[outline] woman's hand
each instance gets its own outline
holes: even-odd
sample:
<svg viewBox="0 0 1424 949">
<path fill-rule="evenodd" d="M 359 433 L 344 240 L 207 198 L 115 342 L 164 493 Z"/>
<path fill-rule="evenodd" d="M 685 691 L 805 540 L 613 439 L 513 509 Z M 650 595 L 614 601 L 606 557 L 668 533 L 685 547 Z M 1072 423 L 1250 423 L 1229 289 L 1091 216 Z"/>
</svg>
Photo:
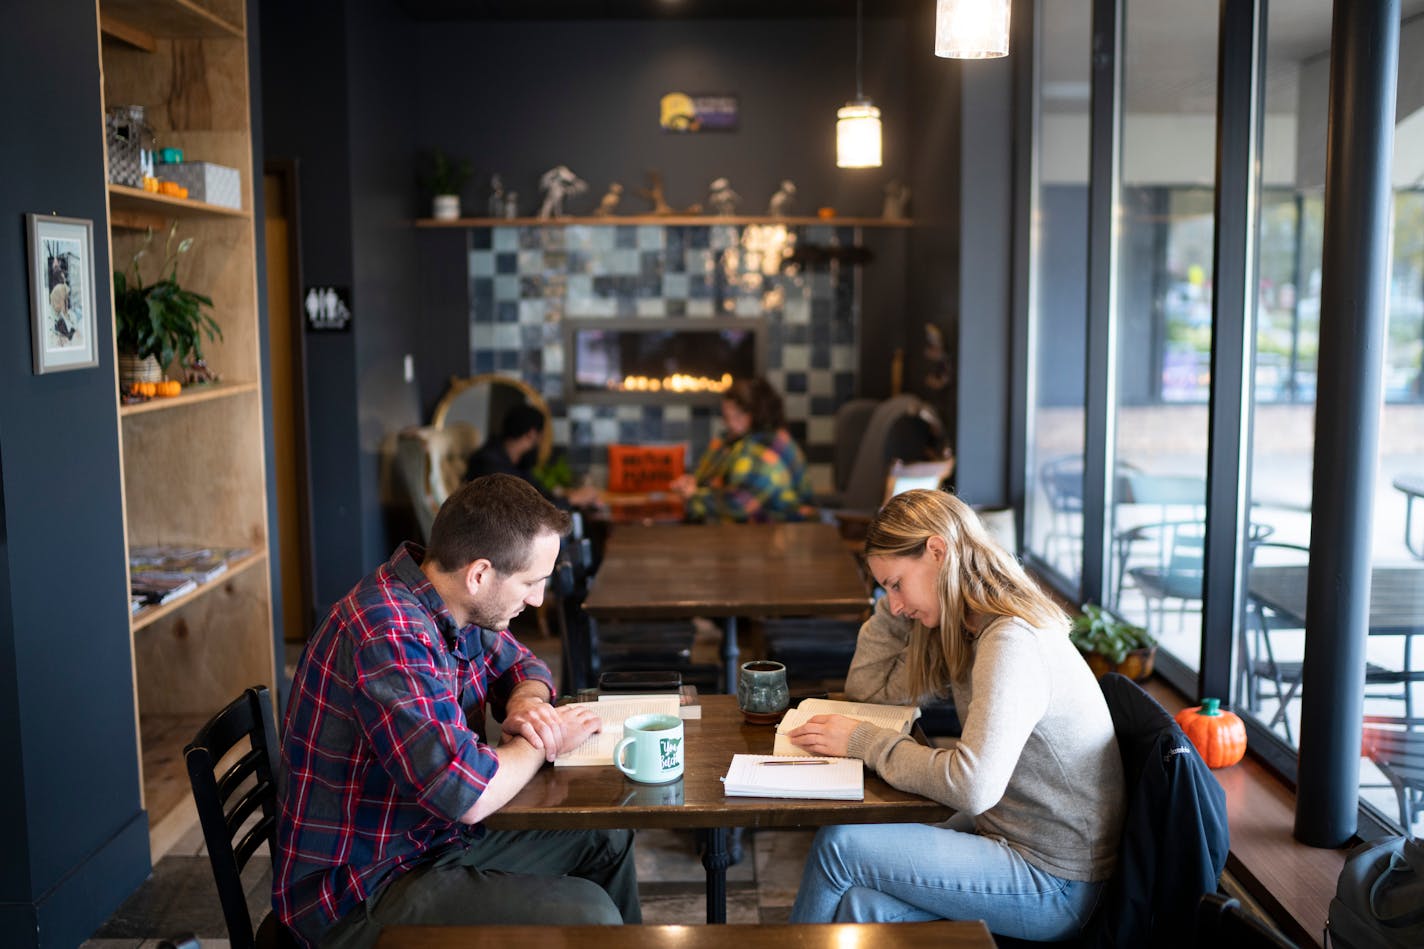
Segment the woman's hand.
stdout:
<svg viewBox="0 0 1424 949">
<path fill-rule="evenodd" d="M 846 756 L 850 736 L 860 723 L 856 720 L 841 714 L 815 715 L 801 726 L 787 733 L 787 737 L 797 746 L 817 755 L 840 757 Z"/>
<path fill-rule="evenodd" d="M 690 474 L 683 474 L 671 481 L 669 485 L 669 490 L 679 495 L 685 499 L 691 496 L 696 490 L 697 486 L 695 478 Z"/>
</svg>

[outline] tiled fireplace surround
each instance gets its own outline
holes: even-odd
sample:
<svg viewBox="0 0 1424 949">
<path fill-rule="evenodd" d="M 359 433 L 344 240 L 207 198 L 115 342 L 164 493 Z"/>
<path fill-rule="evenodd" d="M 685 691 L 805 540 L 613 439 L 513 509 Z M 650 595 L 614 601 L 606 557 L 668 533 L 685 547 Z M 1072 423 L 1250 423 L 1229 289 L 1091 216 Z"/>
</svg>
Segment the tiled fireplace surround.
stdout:
<svg viewBox="0 0 1424 949">
<path fill-rule="evenodd" d="M 784 395 L 789 429 L 806 451 L 817 490 L 830 490 L 834 413 L 857 393 L 858 333 L 857 267 L 837 262 L 821 251 L 856 244 L 854 227 L 709 224 L 705 225 L 591 224 L 473 227 L 467 231 L 470 310 L 470 368 L 473 373 L 497 372 L 519 377 L 544 395 L 554 418 L 554 444 L 566 450 L 572 468 L 605 483 L 607 445 L 614 443 L 682 443 L 688 446 L 688 465 L 694 464 L 720 426 L 718 399 L 707 396 L 630 397 L 628 402 L 591 404 L 567 390 L 565 321 L 648 320 L 650 328 L 707 327 L 710 321 L 762 318 L 765 328 L 765 376 Z M 791 254 L 798 248 L 816 262 L 807 264 Z"/>
</svg>

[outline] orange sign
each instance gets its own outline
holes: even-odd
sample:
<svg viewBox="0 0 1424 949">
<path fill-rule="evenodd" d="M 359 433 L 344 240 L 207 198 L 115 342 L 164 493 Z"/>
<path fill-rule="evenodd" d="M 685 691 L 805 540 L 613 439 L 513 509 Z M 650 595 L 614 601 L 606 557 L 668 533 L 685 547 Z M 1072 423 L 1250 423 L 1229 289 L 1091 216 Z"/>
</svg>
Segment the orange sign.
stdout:
<svg viewBox="0 0 1424 949">
<path fill-rule="evenodd" d="M 673 480 L 684 473 L 685 447 L 680 445 L 608 445 L 608 491 L 613 492 L 650 492 L 667 490 Z"/>
</svg>

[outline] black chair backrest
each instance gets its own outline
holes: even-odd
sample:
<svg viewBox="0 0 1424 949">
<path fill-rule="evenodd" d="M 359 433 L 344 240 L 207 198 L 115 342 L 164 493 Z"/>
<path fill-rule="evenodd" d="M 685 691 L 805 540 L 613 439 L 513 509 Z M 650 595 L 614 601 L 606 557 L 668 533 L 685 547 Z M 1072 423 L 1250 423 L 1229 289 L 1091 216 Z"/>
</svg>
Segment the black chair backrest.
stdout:
<svg viewBox="0 0 1424 949">
<path fill-rule="evenodd" d="M 256 850 L 265 843 L 275 859 L 276 839 L 278 755 L 270 693 L 264 685 L 250 688 L 205 724 L 183 751 L 232 949 L 248 949 L 257 943 L 240 874 Z M 220 775 L 214 773 L 226 755 L 245 738 L 250 746 Z M 246 826 L 259 813 L 256 822 Z"/>
<path fill-rule="evenodd" d="M 1081 945 L 1112 947 L 1147 945 L 1168 947 L 1190 945 L 1195 907 L 1203 894 L 1215 891 L 1230 848 L 1224 790 L 1168 712 L 1132 680 L 1112 672 L 1099 681 L 1112 718 L 1123 765 L 1126 789 L 1126 820 L 1116 869 L 1105 889 L 1097 911 L 1082 934 Z"/>
</svg>

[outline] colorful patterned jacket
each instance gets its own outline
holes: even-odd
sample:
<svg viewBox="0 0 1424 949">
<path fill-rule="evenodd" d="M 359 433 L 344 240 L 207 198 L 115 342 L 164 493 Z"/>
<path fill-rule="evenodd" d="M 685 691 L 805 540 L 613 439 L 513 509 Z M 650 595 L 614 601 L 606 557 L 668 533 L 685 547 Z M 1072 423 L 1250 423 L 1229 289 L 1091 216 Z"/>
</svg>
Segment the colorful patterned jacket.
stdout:
<svg viewBox="0 0 1424 949">
<path fill-rule="evenodd" d="M 688 520 L 703 522 L 761 522 L 809 520 L 816 517 L 804 454 L 785 429 L 774 432 L 754 432 L 732 441 L 714 440 L 700 461 L 694 475 L 698 488 L 685 504 Z"/>
</svg>

